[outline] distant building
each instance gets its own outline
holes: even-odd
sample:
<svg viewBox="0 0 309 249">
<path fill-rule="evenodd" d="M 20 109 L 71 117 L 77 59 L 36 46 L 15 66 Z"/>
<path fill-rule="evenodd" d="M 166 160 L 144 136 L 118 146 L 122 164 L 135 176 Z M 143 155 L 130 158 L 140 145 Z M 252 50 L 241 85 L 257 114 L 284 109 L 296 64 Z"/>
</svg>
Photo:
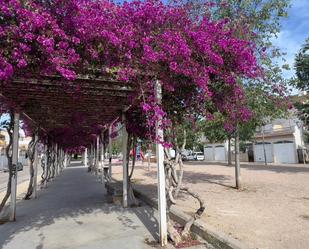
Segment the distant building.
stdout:
<svg viewBox="0 0 309 249">
<path fill-rule="evenodd" d="M 264 150 L 265 147 L 266 161 L 270 163 L 295 163 L 302 162 L 302 148 L 304 148 L 302 133 L 302 123 L 297 117 L 286 119 L 276 119 L 272 122 L 258 129 L 254 137 L 253 141 L 245 143 L 241 155 L 241 161 L 263 162 L 265 161 Z M 228 141 L 224 141 L 220 143 L 209 143 L 205 142 L 204 151 L 206 161 L 227 161 L 228 155 Z M 232 146 L 233 151 L 234 146 Z"/>
<path fill-rule="evenodd" d="M 267 162 L 282 163 L 297 163 L 302 160 L 301 155 L 298 154 L 301 152 L 303 146 L 303 142 L 301 126 L 301 121 L 296 118 L 289 119 L 277 119 L 261 128 L 255 135 L 255 143 L 253 144 L 254 156 L 256 162 L 261 162 L 265 161 L 264 152 L 264 148 L 265 146 L 266 158 Z M 264 136 L 264 142 L 262 141 Z"/>
</svg>

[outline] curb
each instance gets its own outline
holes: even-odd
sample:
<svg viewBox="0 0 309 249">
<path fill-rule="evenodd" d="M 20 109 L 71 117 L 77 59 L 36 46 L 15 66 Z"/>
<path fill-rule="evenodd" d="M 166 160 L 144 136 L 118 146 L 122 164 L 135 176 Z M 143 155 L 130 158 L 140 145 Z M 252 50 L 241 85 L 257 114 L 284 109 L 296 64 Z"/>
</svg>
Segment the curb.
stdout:
<svg viewBox="0 0 309 249">
<path fill-rule="evenodd" d="M 229 236 L 224 233 L 217 230 L 213 227 L 201 220 L 196 220 L 192 226 L 190 230 L 204 239 L 216 248 L 221 249 L 247 249 L 249 248 L 239 241 Z M 184 226 L 186 222 L 191 217 L 185 213 L 175 206 L 172 206 L 170 210 L 170 215 L 171 219 Z M 157 209 L 157 201 L 155 198 L 151 198 L 142 193 L 138 190 L 134 189 L 134 192 L 137 197 L 152 207 Z M 114 179 L 113 179 L 115 182 L 120 182 Z"/>
</svg>

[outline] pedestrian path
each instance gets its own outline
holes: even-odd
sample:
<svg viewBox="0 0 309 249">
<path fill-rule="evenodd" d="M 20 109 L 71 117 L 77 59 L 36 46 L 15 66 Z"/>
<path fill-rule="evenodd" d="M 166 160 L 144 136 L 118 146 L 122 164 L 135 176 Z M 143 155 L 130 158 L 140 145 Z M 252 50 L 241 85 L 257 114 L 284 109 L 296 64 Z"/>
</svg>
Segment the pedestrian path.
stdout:
<svg viewBox="0 0 309 249">
<path fill-rule="evenodd" d="M 104 186 L 99 181 L 95 176 L 88 173 L 85 167 L 79 165 L 69 167 L 62 172 L 61 175 L 48 185 L 47 189 L 42 189 L 39 193 L 38 199 L 25 201 L 20 201 L 17 205 L 17 221 L 5 224 L 0 226 L 0 248 L 7 249 L 64 249 L 68 248 L 81 249 L 94 249 L 98 248 L 103 249 L 114 249 L 124 248 L 136 249 L 153 248 L 144 243 L 145 239 L 152 241 L 157 237 L 158 227 L 154 212 L 150 207 L 144 206 L 137 208 L 127 209 L 108 203 Z"/>
</svg>

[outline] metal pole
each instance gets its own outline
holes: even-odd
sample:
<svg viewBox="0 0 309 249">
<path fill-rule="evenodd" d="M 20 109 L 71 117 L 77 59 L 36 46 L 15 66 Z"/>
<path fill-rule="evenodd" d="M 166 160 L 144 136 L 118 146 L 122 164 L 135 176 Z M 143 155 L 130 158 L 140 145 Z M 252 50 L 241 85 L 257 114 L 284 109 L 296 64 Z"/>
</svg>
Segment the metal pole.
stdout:
<svg viewBox="0 0 309 249">
<path fill-rule="evenodd" d="M 19 134 L 19 122 L 20 114 L 18 113 L 14 113 L 14 125 L 13 134 L 12 153 L 12 159 L 13 173 L 11 183 L 11 194 L 10 213 L 10 221 L 15 221 L 16 219 L 16 205 L 17 185 L 17 171 L 18 173 L 17 166 L 18 160 Z"/>
<path fill-rule="evenodd" d="M 264 131 L 264 126 L 262 126 L 262 136 L 263 146 L 264 160 L 265 166 L 267 166 L 267 162 L 266 151 L 265 146 Z"/>
<path fill-rule="evenodd" d="M 127 207 L 128 205 L 128 174 L 127 155 L 127 146 L 128 136 L 126 128 L 126 122 L 125 115 L 126 114 L 122 113 L 122 120 L 123 124 L 122 135 L 123 136 L 122 139 L 123 144 L 122 145 L 123 163 L 123 207 Z"/>
<path fill-rule="evenodd" d="M 158 172 L 158 202 L 159 220 L 159 224 L 160 242 L 162 247 L 166 246 L 167 244 L 167 227 L 166 206 L 166 202 L 165 181 L 164 158 L 164 150 L 163 145 L 159 142 L 157 140 L 156 145 L 156 153 Z M 160 118 L 156 123 L 156 138 L 162 140 L 162 142 L 164 138 L 163 135 L 163 130 L 161 127 L 162 121 Z M 162 89 L 161 85 L 159 81 L 156 81 L 156 99 L 158 104 L 161 104 L 162 98 Z"/>
<path fill-rule="evenodd" d="M 108 147 L 109 153 L 108 151 L 109 157 L 109 178 L 112 179 L 112 140 L 111 135 L 112 131 L 112 127 L 110 124 L 108 132 L 109 133 L 108 137 L 109 141 Z"/>
<path fill-rule="evenodd" d="M 33 188 L 33 194 L 34 198 L 37 198 L 37 181 L 38 165 L 39 162 L 38 157 L 38 134 L 35 134 L 35 143 L 36 145 L 34 149 L 35 150 L 34 157 L 34 171 Z"/>
</svg>

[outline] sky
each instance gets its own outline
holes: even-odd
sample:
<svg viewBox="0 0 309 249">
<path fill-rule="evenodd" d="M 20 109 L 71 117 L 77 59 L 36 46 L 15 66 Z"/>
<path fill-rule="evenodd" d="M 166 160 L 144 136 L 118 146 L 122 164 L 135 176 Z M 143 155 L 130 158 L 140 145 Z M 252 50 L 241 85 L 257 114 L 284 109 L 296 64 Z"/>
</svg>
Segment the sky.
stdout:
<svg viewBox="0 0 309 249">
<path fill-rule="evenodd" d="M 300 49 L 304 43 L 306 38 L 309 38 L 309 0 L 291 0 L 291 7 L 288 12 L 288 17 L 282 21 L 282 27 L 277 39 L 273 40 L 274 44 L 281 48 L 285 52 L 288 54 L 285 57 L 286 61 L 285 63 L 289 64 L 292 70 L 286 71 L 283 72 L 283 76 L 287 79 L 295 75 L 295 71 L 293 69 L 295 55 Z"/>
</svg>

